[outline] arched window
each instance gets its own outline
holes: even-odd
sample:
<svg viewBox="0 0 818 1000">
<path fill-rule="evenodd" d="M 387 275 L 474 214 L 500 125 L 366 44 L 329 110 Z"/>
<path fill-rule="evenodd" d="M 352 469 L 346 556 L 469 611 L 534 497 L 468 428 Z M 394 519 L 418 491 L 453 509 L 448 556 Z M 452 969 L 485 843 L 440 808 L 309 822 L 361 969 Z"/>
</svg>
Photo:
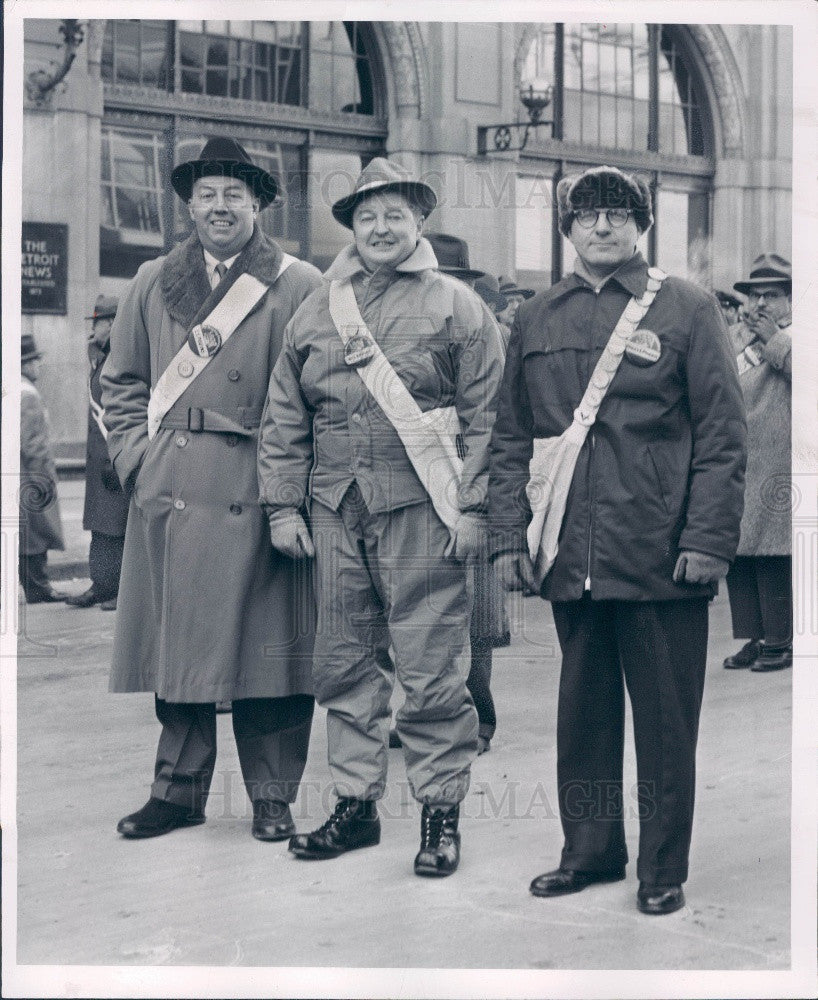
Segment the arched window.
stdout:
<svg viewBox="0 0 818 1000">
<path fill-rule="evenodd" d="M 539 26 L 527 39 L 520 63 L 519 82 L 544 79 L 553 84 L 553 139 L 535 138 L 526 149 L 518 177 L 517 268 L 531 285 L 544 288 L 572 265 L 572 249 L 558 236 L 552 208 L 554 187 L 559 177 L 594 164 L 612 164 L 641 174 L 654 189 L 656 226 L 641 243 L 648 258 L 668 270 L 688 275 L 707 284 L 709 276 L 710 193 L 714 169 L 710 119 L 693 52 L 682 26 L 627 24 L 556 24 Z"/>
<path fill-rule="evenodd" d="M 105 104 L 102 132 L 100 274 L 110 277 L 131 277 L 141 262 L 167 250 L 189 230 L 189 218 L 168 184 L 173 164 L 195 157 L 208 136 L 226 133 L 240 140 L 253 158 L 277 177 L 286 201 L 260 215 L 260 224 L 289 251 L 325 267 L 349 236 L 332 218 L 327 190 L 339 188 L 336 197 L 348 190 L 364 163 L 383 152 L 386 131 L 384 86 L 372 25 L 351 22 L 191 21 L 108 20 L 106 24 L 101 63 Z"/>
</svg>

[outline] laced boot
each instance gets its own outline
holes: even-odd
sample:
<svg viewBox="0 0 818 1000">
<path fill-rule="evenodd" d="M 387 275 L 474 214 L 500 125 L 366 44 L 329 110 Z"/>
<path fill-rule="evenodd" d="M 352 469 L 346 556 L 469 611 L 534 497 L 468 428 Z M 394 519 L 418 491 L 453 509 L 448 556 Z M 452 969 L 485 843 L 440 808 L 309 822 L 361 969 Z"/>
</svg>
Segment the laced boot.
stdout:
<svg viewBox="0 0 818 1000">
<path fill-rule="evenodd" d="M 353 849 L 377 845 L 380 840 L 380 824 L 375 801 L 341 798 L 336 804 L 334 811 L 321 827 L 311 833 L 294 835 L 289 842 L 289 849 L 296 857 L 304 859 L 329 859 Z"/>
<path fill-rule="evenodd" d="M 448 807 L 432 807 L 425 804 L 422 811 L 421 822 L 421 846 L 414 862 L 415 875 L 433 877 L 441 877 L 451 875 L 458 867 L 460 855 L 460 835 L 458 831 L 459 805 Z"/>
</svg>

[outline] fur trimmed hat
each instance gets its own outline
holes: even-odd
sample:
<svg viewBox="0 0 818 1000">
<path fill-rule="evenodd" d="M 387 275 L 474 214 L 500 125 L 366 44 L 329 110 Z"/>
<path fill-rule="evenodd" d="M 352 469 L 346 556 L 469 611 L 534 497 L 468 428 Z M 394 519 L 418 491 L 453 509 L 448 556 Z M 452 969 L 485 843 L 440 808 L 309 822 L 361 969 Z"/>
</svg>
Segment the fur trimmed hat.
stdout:
<svg viewBox="0 0 818 1000">
<path fill-rule="evenodd" d="M 624 172 L 613 166 L 592 167 L 580 174 L 563 177 L 558 183 L 556 193 L 559 228 L 562 234 L 568 238 L 576 209 L 585 208 L 628 208 L 632 213 L 640 233 L 647 231 L 653 223 L 652 198 L 648 184 L 639 177 Z"/>
</svg>

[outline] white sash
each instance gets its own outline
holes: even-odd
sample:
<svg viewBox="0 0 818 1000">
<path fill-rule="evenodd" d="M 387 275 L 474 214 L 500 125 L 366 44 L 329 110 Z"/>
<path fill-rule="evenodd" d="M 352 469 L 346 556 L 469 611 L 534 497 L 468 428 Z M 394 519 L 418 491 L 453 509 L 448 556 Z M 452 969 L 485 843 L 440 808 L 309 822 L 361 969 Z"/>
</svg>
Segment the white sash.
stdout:
<svg viewBox="0 0 818 1000">
<path fill-rule="evenodd" d="M 370 333 L 358 307 L 351 281 L 333 280 L 329 288 L 329 311 L 341 339 L 345 345 L 360 331 L 374 346 L 374 353 L 370 360 L 356 368 L 364 384 L 395 429 L 420 480 L 426 490 L 439 517 L 452 531 L 461 513 L 458 499 L 458 489 L 462 474 L 463 462 L 458 453 L 456 439 L 460 429 L 458 416 L 454 406 L 422 411 Z"/>
<path fill-rule="evenodd" d="M 529 481 L 526 490 L 533 517 L 527 529 L 527 540 L 538 586 L 542 583 L 556 559 L 559 534 L 566 509 L 567 499 L 578 457 L 597 412 L 619 366 L 628 342 L 651 305 L 666 276 L 659 268 L 649 268 L 646 292 L 639 299 L 631 298 L 616 325 L 594 369 L 590 382 L 574 415 L 573 421 L 563 434 L 556 437 L 534 439 L 534 450 L 529 466 Z"/>
<path fill-rule="evenodd" d="M 201 356 L 192 349 L 186 340 L 159 379 L 152 391 L 148 407 L 148 438 L 154 438 L 164 417 L 184 392 L 207 366 L 215 355 Z M 247 273 L 239 276 L 224 296 L 205 319 L 190 331 L 196 340 L 202 339 L 205 328 L 216 328 L 222 348 L 236 329 L 265 294 L 270 286 Z M 274 283 L 296 259 L 291 255 L 284 253 Z"/>
<path fill-rule="evenodd" d="M 103 422 L 104 408 L 94 400 L 91 389 L 90 380 L 89 382 L 89 395 L 90 411 L 92 416 L 102 435 L 103 439 L 107 441 L 108 435 L 108 431 Z"/>
</svg>

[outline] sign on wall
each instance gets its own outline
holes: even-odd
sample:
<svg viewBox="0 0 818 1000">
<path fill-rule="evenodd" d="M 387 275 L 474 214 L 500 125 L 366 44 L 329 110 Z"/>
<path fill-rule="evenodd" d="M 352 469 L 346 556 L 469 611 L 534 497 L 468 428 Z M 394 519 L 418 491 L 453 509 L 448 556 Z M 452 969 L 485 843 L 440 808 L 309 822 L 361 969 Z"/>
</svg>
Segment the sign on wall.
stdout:
<svg viewBox="0 0 818 1000">
<path fill-rule="evenodd" d="M 56 223 L 22 222 L 22 312 L 67 315 L 67 259 L 68 225 Z"/>
</svg>

